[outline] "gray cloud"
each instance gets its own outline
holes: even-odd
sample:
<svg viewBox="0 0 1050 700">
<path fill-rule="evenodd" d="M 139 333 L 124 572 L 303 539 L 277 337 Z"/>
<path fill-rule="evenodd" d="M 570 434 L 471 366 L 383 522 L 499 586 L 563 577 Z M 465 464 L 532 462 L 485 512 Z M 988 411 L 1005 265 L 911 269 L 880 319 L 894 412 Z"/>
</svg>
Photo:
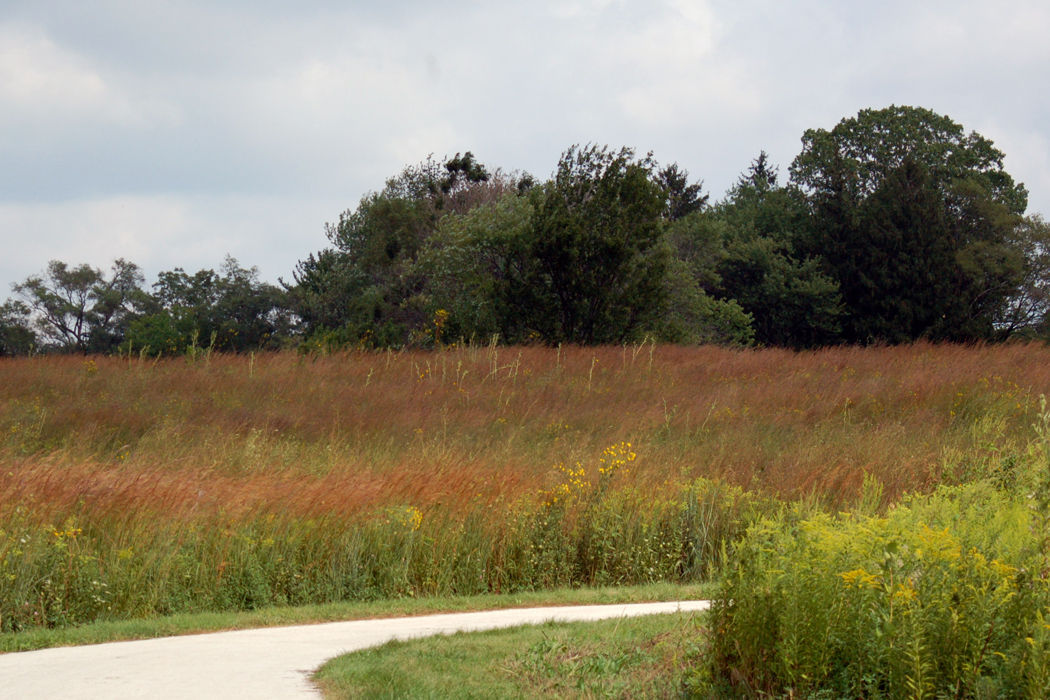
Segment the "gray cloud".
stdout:
<svg viewBox="0 0 1050 700">
<path fill-rule="evenodd" d="M 1048 61 L 1050 9 L 1037 1 L 855 4 L 825 0 L 728 2 L 720 0 L 423 3 L 251 2 L 112 2 L 15 2 L 0 17 L 0 158 L 9 166 L 0 171 L 0 282 L 11 283 L 43 268 L 49 258 L 105 265 L 119 255 L 140 262 L 150 273 L 174 267 L 217 267 L 226 251 L 272 278 L 289 275 L 296 260 L 323 246 L 322 225 L 404 166 L 427 156 L 471 149 L 487 164 L 548 175 L 562 149 L 575 142 L 627 144 L 683 165 L 718 198 L 762 148 L 786 171 L 806 127 L 829 127 L 860 109 L 898 103 L 928 106 L 991 138 L 1007 153 L 1007 168 L 1031 189 L 1031 209 L 1050 213 Z"/>
</svg>

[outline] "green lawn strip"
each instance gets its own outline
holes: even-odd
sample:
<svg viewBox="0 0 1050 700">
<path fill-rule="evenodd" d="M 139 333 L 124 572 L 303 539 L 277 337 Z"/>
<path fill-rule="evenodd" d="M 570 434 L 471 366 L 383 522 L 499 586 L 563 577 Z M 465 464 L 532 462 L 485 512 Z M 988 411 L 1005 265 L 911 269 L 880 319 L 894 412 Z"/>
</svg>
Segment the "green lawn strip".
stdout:
<svg viewBox="0 0 1050 700">
<path fill-rule="evenodd" d="M 409 698 L 676 697 L 682 669 L 698 662 L 701 617 L 700 613 L 655 615 L 584 623 L 554 623 L 395 642 L 338 657 L 326 663 L 314 676 L 326 698 Z"/>
<path fill-rule="evenodd" d="M 699 599 L 710 598 L 716 587 L 712 584 L 678 585 L 664 583 L 640 586 L 567 589 L 458 597 L 404 598 L 364 602 L 345 602 L 295 607 L 275 607 L 243 612 L 209 612 L 130 620 L 104 621 L 81 626 L 52 629 L 34 629 L 21 632 L 0 634 L 0 653 L 46 648 L 211 632 L 215 631 L 363 619 L 507 608 L 557 605 L 608 604 Z"/>
</svg>

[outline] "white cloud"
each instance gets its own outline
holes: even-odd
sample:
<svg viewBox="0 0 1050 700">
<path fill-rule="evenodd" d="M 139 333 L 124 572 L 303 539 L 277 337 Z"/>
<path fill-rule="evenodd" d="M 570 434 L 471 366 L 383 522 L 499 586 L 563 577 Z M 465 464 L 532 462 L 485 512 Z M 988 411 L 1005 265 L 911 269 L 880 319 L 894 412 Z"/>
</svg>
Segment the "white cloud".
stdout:
<svg viewBox="0 0 1050 700">
<path fill-rule="evenodd" d="M 76 106 L 84 104 L 97 104 L 106 97 L 106 87 L 100 76 L 89 68 L 80 58 L 63 50 L 42 34 L 15 30 L 10 27 L 0 27 L 0 96 L 13 105 L 53 105 Z"/>
<path fill-rule="evenodd" d="M 121 196 L 43 204 L 0 204 L 0 229 L 6 254 L 0 262 L 0 279 L 15 282 L 44 269 L 50 259 L 59 259 L 72 264 L 87 263 L 106 270 L 114 259 L 122 257 L 141 266 L 151 279 L 158 271 L 181 267 L 190 271 L 219 267 L 225 254 L 231 254 L 245 266 L 258 265 L 265 279 L 289 278 L 293 267 L 306 253 L 324 247 L 323 221 L 337 218 L 341 204 L 328 200 L 238 196 Z"/>
<path fill-rule="evenodd" d="M 2 24 L 0 30 L 0 124 L 30 129 L 51 123 L 102 122 L 124 127 L 145 127 L 160 121 L 168 123 L 177 120 L 177 115 L 169 108 L 153 100 L 137 100 L 116 86 L 87 58 L 63 47 L 38 28 L 13 24 Z"/>
<path fill-rule="evenodd" d="M 1050 213 L 1050 106 L 1042 88 L 1050 76 L 1050 6 L 1041 0 L 844 3 L 827 0 L 652 0 L 548 0 L 538 3 L 344 3 L 310 0 L 292 7 L 281 3 L 159 3 L 112 0 L 102 4 L 16 0 L 0 22 L 0 222 L 0 286 L 42 268 L 51 257 L 104 265 L 122 255 L 152 270 L 217 266 L 227 251 L 271 278 L 288 274 L 295 261 L 323 246 L 322 225 L 407 164 L 469 148 L 487 164 L 547 176 L 563 148 L 579 141 L 627 145 L 687 168 L 719 198 L 761 148 L 770 152 L 784 176 L 805 128 L 827 127 L 863 108 L 899 103 L 929 106 L 990 137 L 1007 153 L 1007 169 L 1032 190 L 1031 208 Z"/>
<path fill-rule="evenodd" d="M 601 13 L 614 4 L 623 4 L 613 0 L 555 0 L 550 4 L 549 11 L 554 18 L 565 20 L 572 20 L 592 17 Z"/>
</svg>

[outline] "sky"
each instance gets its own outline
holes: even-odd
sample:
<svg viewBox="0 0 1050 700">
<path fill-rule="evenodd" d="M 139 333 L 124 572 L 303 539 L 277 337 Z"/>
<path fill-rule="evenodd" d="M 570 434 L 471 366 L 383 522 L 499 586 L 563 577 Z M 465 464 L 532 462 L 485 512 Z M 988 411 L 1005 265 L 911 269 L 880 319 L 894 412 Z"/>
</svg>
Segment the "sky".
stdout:
<svg viewBox="0 0 1050 700">
<path fill-rule="evenodd" d="M 527 3 L 492 0 L 405 1 L 245 0 L 2 0 L 0 21 L 0 301 L 10 294 L 11 284 L 43 271 L 50 259 L 107 269 L 116 257 L 138 263 L 150 285 L 161 270 L 219 268 L 228 254 L 269 281 L 289 280 L 297 261 L 327 245 L 323 227 L 409 164 L 470 150 L 485 166 L 549 177 L 564 149 L 576 143 L 632 147 L 664 164 L 679 163 L 717 201 L 763 149 L 785 176 L 806 128 L 829 128 L 862 109 L 901 105 L 925 106 L 990 139 L 1006 154 L 1005 169 L 1030 189 L 1029 212 L 1050 215 L 1050 7 L 1044 0 L 889 0 L 875 4 L 834 0 L 535 0 Z"/>
</svg>

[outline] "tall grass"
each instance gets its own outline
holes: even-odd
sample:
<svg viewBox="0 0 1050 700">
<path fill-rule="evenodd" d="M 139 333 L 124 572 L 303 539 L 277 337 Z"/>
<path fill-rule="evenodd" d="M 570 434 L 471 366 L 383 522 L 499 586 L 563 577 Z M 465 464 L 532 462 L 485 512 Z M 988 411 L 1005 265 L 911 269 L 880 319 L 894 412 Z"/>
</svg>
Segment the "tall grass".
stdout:
<svg viewBox="0 0 1050 700">
<path fill-rule="evenodd" d="M 884 484 L 883 500 L 968 479 L 974 470 L 1009 477 L 1037 409 L 1032 398 L 1050 388 L 1050 351 L 1034 346 L 920 346 L 811 352 L 636 346 L 597 349 L 467 347 L 424 353 L 273 354 L 250 357 L 211 355 L 175 359 L 54 357 L 0 360 L 0 625 L 4 630 L 162 612 L 445 592 L 501 591 L 544 586 L 703 578 L 718 566 L 723 546 L 778 497 L 838 505 L 856 498 L 866 472 Z M 602 467 L 610 458 L 626 460 L 607 474 Z"/>
</svg>

